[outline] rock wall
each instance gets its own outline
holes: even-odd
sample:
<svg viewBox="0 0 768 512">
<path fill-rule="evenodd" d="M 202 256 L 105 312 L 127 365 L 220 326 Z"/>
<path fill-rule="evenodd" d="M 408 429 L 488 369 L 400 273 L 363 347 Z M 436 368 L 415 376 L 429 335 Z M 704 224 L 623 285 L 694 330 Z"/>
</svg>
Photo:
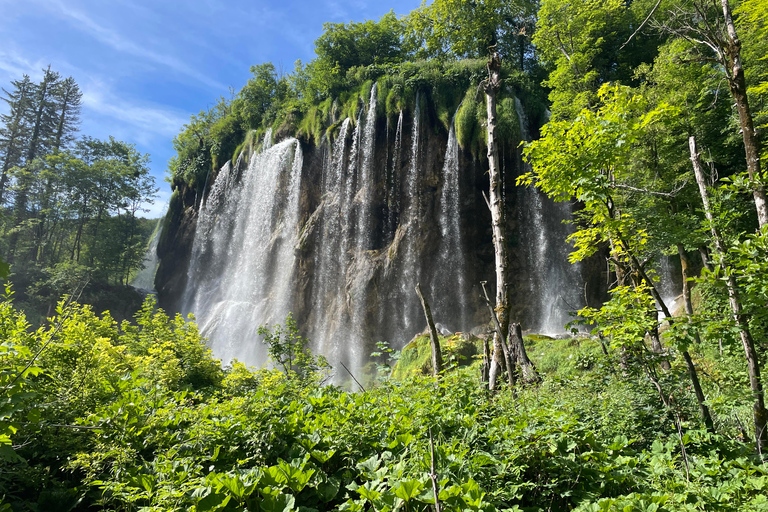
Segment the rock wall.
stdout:
<svg viewBox="0 0 768 512">
<path fill-rule="evenodd" d="M 480 280 L 494 288 L 494 262 L 489 213 L 482 194 L 488 187 L 486 164 L 460 149 L 427 100 L 417 102 L 417 107 L 396 117 L 376 116 L 375 87 L 366 111 L 356 120 L 340 120 L 335 141 L 286 141 L 236 162 L 212 178 L 205 202 L 181 187 L 174 193 L 159 247 L 160 263 L 155 283 L 161 305 L 170 311 L 195 312 L 217 355 L 261 365 L 266 357 L 254 331 L 260 324 L 282 323 L 289 310 L 317 349 L 334 364 L 340 361 L 354 368 L 363 365 L 379 340 L 400 348 L 425 326 L 414 287 L 419 281 L 430 301 L 435 319 L 452 331 L 482 329 L 488 324 L 487 311 L 480 299 Z M 525 169 L 519 154 L 520 139 L 501 142 L 511 274 L 511 318 L 533 330 L 552 329 L 561 330 L 567 310 L 595 304 L 602 296 L 599 259 L 574 268 L 565 262 L 566 250 L 562 220 L 569 213 L 532 190 L 518 189 L 514 181 Z M 521 136 L 529 131 L 521 111 Z M 206 225 L 207 235 L 201 235 L 198 220 Z M 256 211 L 245 220 L 245 210 Z"/>
</svg>

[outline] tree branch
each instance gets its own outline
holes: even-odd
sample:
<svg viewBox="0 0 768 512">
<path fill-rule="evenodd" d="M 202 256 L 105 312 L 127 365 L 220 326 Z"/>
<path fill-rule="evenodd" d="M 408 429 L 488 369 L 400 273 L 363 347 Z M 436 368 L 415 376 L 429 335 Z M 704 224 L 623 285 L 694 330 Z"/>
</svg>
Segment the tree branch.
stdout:
<svg viewBox="0 0 768 512">
<path fill-rule="evenodd" d="M 650 13 L 637 29 L 631 34 L 627 41 L 623 43 L 619 49 L 622 50 L 647 23 L 661 4 L 661 0 L 658 0 L 656 4 L 652 9 Z"/>
</svg>

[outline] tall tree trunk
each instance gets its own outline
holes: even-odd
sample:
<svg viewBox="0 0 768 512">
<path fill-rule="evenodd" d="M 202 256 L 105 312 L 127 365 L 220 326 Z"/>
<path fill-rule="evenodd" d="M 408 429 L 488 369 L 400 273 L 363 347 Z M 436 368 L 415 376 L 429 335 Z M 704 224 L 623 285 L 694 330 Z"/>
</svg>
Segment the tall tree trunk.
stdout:
<svg viewBox="0 0 768 512">
<path fill-rule="evenodd" d="M 629 263 L 633 276 L 637 276 L 637 280 L 633 277 L 633 282 L 636 286 L 640 280 L 647 286 L 650 291 L 652 297 L 659 306 L 667 319 L 671 319 L 672 316 L 652 280 L 649 278 L 642 265 L 635 256 L 630 253 L 629 249 L 629 245 L 625 240 L 621 239 L 621 243 L 624 247 L 626 252 L 630 255 Z M 657 321 L 654 326 L 648 333 L 651 340 L 653 353 L 663 354 L 665 349 L 660 337 Z M 666 371 L 671 370 L 671 363 L 667 360 L 662 360 L 660 366 Z M 654 311 L 655 319 L 653 320 L 658 321 L 658 311 Z"/>
<path fill-rule="evenodd" d="M 725 281 L 728 293 L 729 302 L 745 352 L 749 377 L 754 400 L 753 409 L 757 450 L 761 455 L 768 447 L 768 431 L 766 427 L 768 420 L 768 412 L 765 407 L 764 391 L 762 385 L 760 364 L 751 334 L 746 316 L 743 312 L 739 291 L 735 277 L 732 273 L 726 272 Z M 714 246 L 716 261 L 724 265 L 725 250 L 716 226 L 710 206 L 702 165 L 694 136 L 689 136 L 689 142 L 690 156 L 703 204 L 706 217 L 709 222 Z"/>
<path fill-rule="evenodd" d="M 745 152 L 747 167 L 760 228 L 768 224 L 768 207 L 765 187 L 762 183 L 762 177 L 760 158 L 760 144 L 756 133 L 747 95 L 747 87 L 741 59 L 741 42 L 738 37 L 732 16 L 728 0 L 721 0 L 728 38 L 724 49 L 729 61 L 724 64 L 731 69 L 727 70 L 729 87 L 737 108 Z"/>
<path fill-rule="evenodd" d="M 496 284 L 496 310 L 501 330 L 494 335 L 494 348 L 489 375 L 489 389 L 494 390 L 500 368 L 503 364 L 503 333 L 507 330 L 509 321 L 508 306 L 508 271 L 506 247 L 504 206 L 502 196 L 502 183 L 496 135 L 497 119 L 497 94 L 501 84 L 500 70 L 501 66 L 501 59 L 497 52 L 493 51 L 487 63 L 488 77 L 482 84 L 486 96 L 487 116 L 487 154 L 489 166 L 490 182 L 490 192 L 489 207 L 491 211 L 493 239 L 495 254 Z"/>
<path fill-rule="evenodd" d="M 429 329 L 431 345 L 433 374 L 438 380 L 443 369 L 443 361 L 441 351 L 440 343 L 429 305 L 422 293 L 419 283 L 416 283 L 415 289 L 421 303 Z"/>
<path fill-rule="evenodd" d="M 689 317 L 693 315 L 693 307 L 692 303 L 690 281 L 688 280 L 692 277 L 690 274 L 691 263 L 686 251 L 682 244 L 678 243 L 677 248 L 681 264 L 682 288 L 682 293 L 686 315 Z M 698 332 L 696 332 L 696 336 L 698 339 Z"/>
</svg>

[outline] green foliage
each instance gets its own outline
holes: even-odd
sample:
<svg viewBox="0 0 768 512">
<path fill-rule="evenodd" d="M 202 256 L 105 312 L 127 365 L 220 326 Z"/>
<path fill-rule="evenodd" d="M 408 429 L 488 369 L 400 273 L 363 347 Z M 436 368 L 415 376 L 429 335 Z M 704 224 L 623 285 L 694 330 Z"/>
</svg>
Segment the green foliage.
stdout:
<svg viewBox="0 0 768 512">
<path fill-rule="evenodd" d="M 275 325 L 271 330 L 266 326 L 260 326 L 257 331 L 259 335 L 264 337 L 263 341 L 267 346 L 270 360 L 288 376 L 295 377 L 302 381 L 315 381 L 321 383 L 328 378 L 326 374 L 332 369 L 323 355 L 314 356 L 308 348 L 309 341 L 300 335 L 297 325 L 290 314 L 286 317 L 285 326 Z"/>
<path fill-rule="evenodd" d="M 745 60 L 746 76 L 748 83 L 750 96 L 749 101 L 755 117 L 755 125 L 764 128 L 768 125 L 768 58 L 768 14 L 768 5 L 765 0 L 744 0 L 737 6 L 734 13 L 737 17 L 737 27 L 739 31 L 739 35 L 743 42 L 743 49 L 742 54 Z M 763 147 L 762 160 L 768 158 L 768 147 L 764 143 Z"/>
<path fill-rule="evenodd" d="M 469 58 L 483 58 L 487 56 L 489 47 L 495 46 L 504 58 L 517 62 L 521 70 L 525 65 L 530 43 L 526 33 L 531 33 L 535 20 L 536 3 L 525 0 L 513 2 L 504 2 L 497 0 L 485 0 L 471 3 L 458 0 L 436 0 L 429 4 L 425 4 L 411 12 L 405 19 L 407 45 L 415 52 L 418 58 L 456 59 Z"/>
<path fill-rule="evenodd" d="M 632 34 L 632 29 L 638 25 L 651 9 L 651 3 L 645 1 L 628 3 L 612 0 L 606 2 L 590 0 L 564 3 L 553 0 L 543 0 L 539 10 L 533 42 L 540 54 L 543 64 L 551 71 L 544 84 L 551 88 L 550 98 L 553 120 L 572 119 L 583 109 L 594 107 L 598 102 L 597 91 L 601 85 L 613 81 L 629 82 L 633 69 L 639 64 L 653 58 L 657 42 L 655 37 L 644 34 Z M 629 46 L 624 50 L 625 40 Z"/>
<path fill-rule="evenodd" d="M 690 478 L 686 477 L 676 429 L 664 413 L 659 414 L 654 393 L 634 376 L 616 372 L 617 347 L 604 357 L 593 340 L 527 339 L 530 354 L 541 368 L 558 357 L 540 388 L 500 392 L 491 398 L 479 385 L 476 365 L 450 371 L 438 382 L 428 377 L 389 379 L 366 393 L 350 393 L 294 378 L 306 344 L 291 321 L 265 332 L 277 362 L 287 371 L 249 369 L 237 362 L 225 370 L 210 355 L 193 324 L 167 317 L 149 300 L 136 317 L 136 325 L 119 326 L 108 316 L 97 317 L 88 307 L 61 304 L 50 326 L 31 334 L 23 317 L 6 301 L 0 306 L 0 329 L 6 342 L 2 345 L 3 413 L 0 426 L 20 457 L 1 460 L 0 490 L 6 503 L 44 506 L 52 501 L 74 509 L 237 510 L 431 510 L 435 499 L 432 489 L 428 428 L 433 429 L 438 495 L 444 510 L 618 510 L 658 503 L 662 510 L 741 510 L 762 506 L 768 475 L 742 444 L 687 427 L 684 434 Z M 463 340 L 456 336 L 443 340 L 448 352 L 463 353 Z M 19 389 L 6 385 L 32 360 Z M 682 400 L 684 418 L 696 413 Z M 556 356 L 564 350 L 574 358 Z M 669 384 L 680 378 L 674 371 Z"/>
<path fill-rule="evenodd" d="M 19 422 L 35 416 L 25 414 L 31 400 L 36 395 L 29 390 L 29 379 L 40 374 L 40 369 L 32 359 L 32 353 L 29 343 L 28 324 L 23 314 L 16 312 L 11 305 L 12 290 L 7 284 L 0 305 L 0 337 L 3 341 L 0 345 L 0 461 L 13 462 L 21 460 L 13 447 L 12 436 L 18 432 Z"/>
<path fill-rule="evenodd" d="M 456 114 L 455 121 L 457 141 L 462 148 L 468 148 L 476 158 L 480 155 L 482 155 L 485 148 L 486 132 L 483 128 L 482 122 L 487 116 L 485 103 L 478 98 L 477 87 L 470 87 L 466 92 L 460 107 Z"/>
</svg>

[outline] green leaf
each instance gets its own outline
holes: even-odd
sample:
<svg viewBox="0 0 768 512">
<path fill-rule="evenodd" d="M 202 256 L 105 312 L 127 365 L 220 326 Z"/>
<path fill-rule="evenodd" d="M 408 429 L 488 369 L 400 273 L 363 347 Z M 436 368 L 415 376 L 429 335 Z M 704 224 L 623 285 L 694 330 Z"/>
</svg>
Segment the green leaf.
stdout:
<svg viewBox="0 0 768 512">
<path fill-rule="evenodd" d="M 405 501 L 409 501 L 418 495 L 424 486 L 419 480 L 408 480 L 400 483 L 394 490 L 395 495 Z"/>
</svg>

